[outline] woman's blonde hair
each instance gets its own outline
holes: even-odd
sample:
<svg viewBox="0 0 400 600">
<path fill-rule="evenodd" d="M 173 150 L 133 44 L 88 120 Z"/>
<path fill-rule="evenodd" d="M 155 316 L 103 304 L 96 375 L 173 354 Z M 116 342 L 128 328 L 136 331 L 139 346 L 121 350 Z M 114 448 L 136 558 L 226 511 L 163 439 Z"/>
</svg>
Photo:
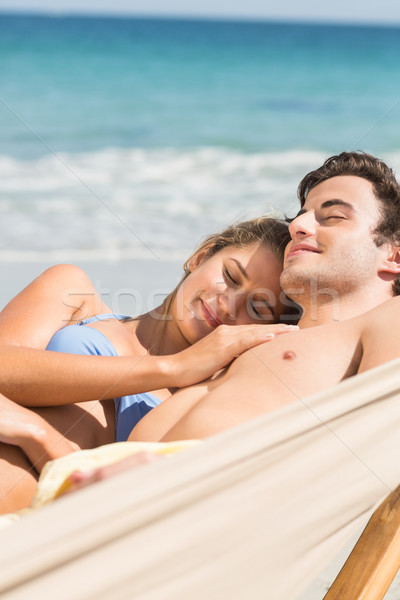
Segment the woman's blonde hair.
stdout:
<svg viewBox="0 0 400 600">
<path fill-rule="evenodd" d="M 184 270 L 184 275 L 176 287 L 165 299 L 163 305 L 163 313 L 165 316 L 170 314 L 172 305 L 176 297 L 179 288 L 190 273 L 190 264 L 200 253 L 204 253 L 203 260 L 207 260 L 225 247 L 232 246 L 239 248 L 244 248 L 254 244 L 258 244 L 267 246 L 281 263 L 283 263 L 284 250 L 290 239 L 287 222 L 281 219 L 270 216 L 263 216 L 229 226 L 224 231 L 207 236 L 200 245 L 185 262 L 183 266 Z"/>
</svg>

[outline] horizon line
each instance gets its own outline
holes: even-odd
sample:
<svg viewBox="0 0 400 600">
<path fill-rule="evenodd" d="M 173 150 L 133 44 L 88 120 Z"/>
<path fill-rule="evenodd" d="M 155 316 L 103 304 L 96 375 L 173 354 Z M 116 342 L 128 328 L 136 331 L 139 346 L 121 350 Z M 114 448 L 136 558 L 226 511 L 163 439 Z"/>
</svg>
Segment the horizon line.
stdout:
<svg viewBox="0 0 400 600">
<path fill-rule="evenodd" d="M 400 24 L 400 17 L 394 21 L 380 21 L 364 19 L 359 20 L 334 18 L 314 17 L 297 17 L 253 15 L 237 15 L 186 13 L 179 12 L 173 13 L 158 13 L 125 11 L 117 12 L 101 11 L 57 9 L 49 9 L 14 8 L 0 8 L 0 15 L 25 16 L 59 18 L 72 18 L 76 17 L 87 18 L 141 19 L 168 20 L 230 22 L 291 24 L 343 26 L 380 27 L 398 28 Z"/>
</svg>

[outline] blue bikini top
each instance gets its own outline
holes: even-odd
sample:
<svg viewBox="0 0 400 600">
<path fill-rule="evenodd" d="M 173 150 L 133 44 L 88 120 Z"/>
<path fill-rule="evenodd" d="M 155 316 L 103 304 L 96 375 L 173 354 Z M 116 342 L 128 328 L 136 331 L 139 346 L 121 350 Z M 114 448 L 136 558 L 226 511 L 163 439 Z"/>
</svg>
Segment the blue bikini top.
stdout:
<svg viewBox="0 0 400 600">
<path fill-rule="evenodd" d="M 91 323 L 102 320 L 111 319 L 121 319 L 130 318 L 125 315 L 109 313 L 95 316 L 72 325 L 67 326 L 57 331 L 51 339 L 46 349 L 52 351 L 84 355 L 119 356 L 114 346 L 104 334 L 95 328 L 85 326 Z M 139 420 L 153 408 L 160 404 L 161 400 L 149 392 L 114 398 L 116 414 L 116 441 L 126 441 L 132 430 Z"/>
</svg>

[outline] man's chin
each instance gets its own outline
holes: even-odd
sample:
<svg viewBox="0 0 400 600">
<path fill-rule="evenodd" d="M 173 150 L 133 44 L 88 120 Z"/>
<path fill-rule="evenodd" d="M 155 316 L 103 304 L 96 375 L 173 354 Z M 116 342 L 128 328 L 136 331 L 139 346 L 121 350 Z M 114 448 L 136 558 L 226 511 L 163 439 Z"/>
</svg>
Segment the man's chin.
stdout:
<svg viewBox="0 0 400 600">
<path fill-rule="evenodd" d="M 291 285 L 291 281 L 298 278 L 301 274 L 301 270 L 292 265 L 286 265 L 283 270 L 280 276 L 280 284 L 283 289 L 284 289 L 284 285 L 288 284 Z"/>
<path fill-rule="evenodd" d="M 292 298 L 295 291 L 299 294 L 304 294 L 305 289 L 309 289 L 310 281 L 315 278 L 315 274 L 311 273 L 309 269 L 303 269 L 293 266 L 287 266 L 282 272 L 280 278 L 280 284 L 285 294 Z"/>
</svg>

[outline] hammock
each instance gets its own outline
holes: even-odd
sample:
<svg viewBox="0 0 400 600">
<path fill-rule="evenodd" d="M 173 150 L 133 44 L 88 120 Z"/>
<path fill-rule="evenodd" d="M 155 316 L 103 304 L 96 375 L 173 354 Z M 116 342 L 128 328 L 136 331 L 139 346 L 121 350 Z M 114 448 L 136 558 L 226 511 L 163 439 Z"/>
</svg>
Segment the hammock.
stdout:
<svg viewBox="0 0 400 600">
<path fill-rule="evenodd" d="M 5 599 L 52 598 L 69 600 L 137 598 L 141 600 L 249 598 L 255 599 L 294 600 L 371 514 L 377 502 L 387 496 L 400 482 L 400 468 L 397 464 L 400 448 L 400 358 L 346 381 L 328 390 L 213 437 L 174 456 L 119 475 L 57 500 L 0 532 L 0 592 Z"/>
</svg>

